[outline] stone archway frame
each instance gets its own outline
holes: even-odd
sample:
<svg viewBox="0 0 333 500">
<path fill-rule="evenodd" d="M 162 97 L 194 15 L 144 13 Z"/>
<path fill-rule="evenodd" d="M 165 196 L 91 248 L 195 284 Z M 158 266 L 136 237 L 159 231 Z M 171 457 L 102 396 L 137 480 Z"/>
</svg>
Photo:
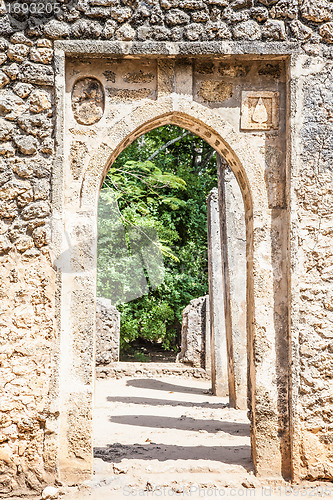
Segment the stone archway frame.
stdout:
<svg viewBox="0 0 333 500">
<path fill-rule="evenodd" d="M 92 413 L 93 405 L 96 269 L 96 234 L 97 206 L 100 187 L 110 166 L 115 159 L 131 142 L 144 133 L 165 124 L 173 124 L 185 128 L 202 137 L 223 157 L 227 160 L 237 179 L 243 195 L 246 217 L 247 243 L 247 306 L 249 385 L 252 453 L 256 471 L 259 475 L 281 476 L 282 462 L 289 459 L 283 456 L 283 447 L 279 433 L 279 410 L 276 368 L 276 335 L 274 323 L 274 282 L 272 264 L 272 211 L 269 207 L 264 172 L 265 164 L 263 151 L 244 134 L 239 133 L 217 113 L 187 98 L 172 95 L 150 103 L 138 104 L 130 114 L 112 126 L 91 155 L 91 160 L 82 177 L 79 191 L 65 196 L 62 192 L 64 171 L 67 167 L 60 153 L 58 160 L 58 169 L 62 168 L 62 176 L 55 184 L 54 211 L 56 218 L 54 236 L 57 248 L 64 248 L 64 229 L 70 233 L 81 233 L 84 239 L 79 252 L 70 252 L 67 260 L 70 266 L 70 272 L 59 271 L 59 284 L 58 305 L 60 334 L 59 393 L 60 420 L 58 462 L 60 478 L 68 483 L 76 483 L 92 476 Z M 265 353 L 261 355 L 261 345 L 265 345 Z M 58 123 L 58 134 L 64 124 Z M 62 106 L 61 93 L 57 105 Z"/>
</svg>

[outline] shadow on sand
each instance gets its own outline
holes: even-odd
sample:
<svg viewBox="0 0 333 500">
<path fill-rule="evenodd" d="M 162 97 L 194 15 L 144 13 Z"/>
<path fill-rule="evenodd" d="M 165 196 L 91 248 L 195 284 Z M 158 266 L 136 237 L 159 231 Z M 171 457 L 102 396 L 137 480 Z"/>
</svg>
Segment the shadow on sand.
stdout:
<svg viewBox="0 0 333 500">
<path fill-rule="evenodd" d="M 98 447 L 94 448 L 94 458 L 102 459 L 104 462 L 119 463 L 122 459 L 145 460 L 157 460 L 163 462 L 169 460 L 200 460 L 215 461 L 227 464 L 241 465 L 249 471 L 253 470 L 251 459 L 250 446 L 219 446 L 213 447 L 207 446 L 182 446 L 151 443 L 144 445 L 139 444 L 125 445 L 117 443 L 104 447 Z"/>
<path fill-rule="evenodd" d="M 134 379 L 126 382 L 126 385 L 129 386 L 139 388 L 144 388 L 152 390 L 172 392 L 176 392 L 192 394 L 197 394 L 202 395 L 207 394 L 207 390 L 195 387 L 188 387 L 169 383 L 158 380 L 152 379 Z"/>
<path fill-rule="evenodd" d="M 109 421 L 120 424 L 153 428 L 198 431 L 205 429 L 209 429 L 209 432 L 223 432 L 231 435 L 246 436 L 250 436 L 250 424 L 244 423 L 224 421 L 214 420 L 200 420 L 185 416 L 178 418 L 150 415 L 119 415 L 115 416 L 111 416 Z"/>
</svg>

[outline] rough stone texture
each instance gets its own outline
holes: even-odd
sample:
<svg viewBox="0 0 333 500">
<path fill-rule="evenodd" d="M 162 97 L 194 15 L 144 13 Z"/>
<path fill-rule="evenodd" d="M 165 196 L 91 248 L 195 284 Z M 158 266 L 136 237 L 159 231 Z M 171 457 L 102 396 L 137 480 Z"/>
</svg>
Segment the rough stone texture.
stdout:
<svg viewBox="0 0 333 500">
<path fill-rule="evenodd" d="M 294 300 L 298 290 L 299 318 L 294 310 L 292 330 L 294 345 L 299 363 L 299 385 L 294 381 L 294 413 L 302 416 L 296 421 L 295 458 L 297 472 L 301 477 L 333 479 L 332 416 L 332 396 L 333 392 L 332 365 L 332 328 L 331 324 L 333 311 L 332 302 L 333 293 L 332 280 L 332 180 L 333 103 L 332 99 L 333 81 L 333 66 L 331 61 L 326 61 L 322 58 L 313 61 L 311 57 L 303 57 L 299 77 L 302 83 L 298 88 L 297 97 L 303 99 L 302 114 L 298 110 L 301 125 L 300 134 L 301 145 L 299 170 L 293 174 L 294 190 L 294 201 L 297 205 L 297 233 L 295 228 L 296 220 L 293 216 L 294 235 L 299 234 L 298 246 L 295 250 L 293 264 L 298 282 L 298 287 L 293 288 Z"/>
<path fill-rule="evenodd" d="M 19 30 L 12 25 L 2 3 L 0 9 L 0 60 L 3 86 L 0 90 L 0 118 L 14 127 L 0 143 L 0 177 L 5 185 L 12 177 L 27 180 L 26 190 L 0 202 L 1 320 L 1 397 L 0 418 L 1 494 L 20 494 L 31 489 L 38 491 L 58 477 L 78 482 L 91 476 L 91 425 L 94 315 L 93 232 L 94 205 L 105 168 L 124 146 L 138 134 L 164 123 L 178 124 L 200 134 L 228 160 L 242 190 L 247 217 L 249 278 L 252 284 L 248 291 L 250 356 L 250 408 L 253 454 L 257 473 L 290 474 L 291 469 L 295 478 L 333 479 L 332 440 L 331 313 L 332 185 L 331 163 L 332 143 L 332 2 L 324 0 L 230 2 L 226 0 L 199 2 L 172 0 L 127 2 L 107 0 L 88 0 L 75 9 L 67 2 L 58 2 L 62 12 L 46 14 L 37 25 L 33 15 L 21 16 Z M 98 77 L 105 88 L 109 87 L 102 71 L 111 71 L 117 76 L 113 89 L 140 90 L 140 84 L 123 85 L 122 75 L 141 69 L 158 75 L 144 86 L 152 91 L 143 101 L 107 102 L 108 119 L 91 126 L 77 125 L 69 111 L 72 103 L 64 101 L 62 51 L 58 44 L 56 57 L 40 48 L 53 49 L 53 40 L 78 40 L 66 49 L 87 64 L 77 68 L 80 76 Z M 264 132 L 240 132 L 240 89 L 280 91 L 280 130 Z M 234 74 L 241 65 L 244 76 L 224 76 L 222 81 L 233 85 L 232 97 L 222 102 L 202 102 L 197 93 L 203 81 L 222 79 L 218 71 L 219 58 Z M 69 255 L 64 237 L 64 226 L 75 244 L 80 244 L 80 229 L 90 242 L 70 263 L 68 274 L 60 265 L 54 267 L 53 252 L 60 242 L 62 259 Z M 70 148 L 74 140 L 84 142 L 89 152 L 79 181 L 71 175 Z M 168 58 L 168 53 L 190 59 L 187 67 L 195 70 L 181 92 L 174 88 L 177 57 Z M 36 108 L 30 109 L 29 94 L 37 90 L 48 94 L 52 108 L 40 111 L 40 125 L 33 120 Z M 50 185 L 48 199 L 34 200 L 33 179 L 43 179 Z M 34 238 L 36 229 L 49 226 L 50 207 L 53 213 L 52 247 L 47 248 L 47 239 Z M 104 52 L 110 60 L 92 62 L 91 53 Z M 69 64 L 66 96 L 70 95 L 74 77 Z M 284 100 L 284 62 L 291 96 Z M 105 50 L 96 45 L 98 40 L 116 41 Z M 256 40 L 234 39 L 234 32 L 241 37 L 255 36 Z M 66 109 L 66 130 L 62 121 L 62 109 Z M 135 40 L 135 45 L 122 44 L 122 40 Z M 268 71 L 276 63 L 281 72 Z M 133 52 L 135 61 L 122 57 Z M 56 136 L 57 157 L 53 147 Z"/>
<path fill-rule="evenodd" d="M 103 365 L 96 367 L 96 374 L 98 378 L 115 378 L 117 379 L 129 376 L 141 378 L 146 377 L 150 379 L 164 375 L 170 375 L 175 376 L 179 375 L 191 378 L 209 380 L 210 376 L 204 368 L 197 368 L 179 363 L 134 363 L 118 362 L 111 365 Z"/>
<path fill-rule="evenodd" d="M 49 102 L 54 103 L 50 87 L 51 66 L 46 72 L 23 61 L 18 77 L 21 87 L 15 87 L 16 93 L 6 88 L 0 98 L 0 110 L 2 117 L 38 141 L 38 150 L 32 154 L 18 153 L 14 158 L 8 157 L 9 171 L 31 183 L 23 193 L 19 193 L 14 200 L 4 200 L 0 207 L 0 215 L 9 226 L 7 239 L 3 240 L 3 255 L 17 250 L 18 254 L 32 259 L 44 250 L 48 235 L 38 228 L 45 226 L 50 212 L 48 193 L 52 192 L 53 226 L 50 268 L 55 262 L 61 284 L 57 297 L 61 295 L 65 298 L 54 310 L 55 331 L 59 332 L 61 340 L 60 351 L 65 355 L 58 378 L 56 366 L 53 373 L 57 383 L 53 400 L 59 414 L 57 439 L 61 446 L 48 456 L 33 472 L 35 490 L 45 481 L 38 471 L 46 470 L 54 477 L 56 466 L 63 481 L 77 481 L 89 477 L 91 468 L 91 437 L 93 378 L 93 345 L 95 322 L 94 289 L 94 206 L 104 169 L 113 148 L 135 138 L 134 130 L 146 131 L 142 124 L 155 118 L 154 126 L 166 123 L 178 124 L 200 134 L 229 159 L 245 190 L 244 178 L 232 153 L 227 151 L 219 138 L 225 135 L 246 165 L 247 175 L 251 175 L 252 188 L 257 194 L 253 197 L 256 203 L 264 197 L 254 180 L 264 163 L 261 151 L 279 151 L 282 159 L 273 154 L 267 154 L 267 181 L 269 185 L 269 202 L 271 207 L 284 206 L 284 191 L 283 135 L 254 136 L 253 143 L 259 159 L 253 155 L 249 157 L 246 139 L 229 131 L 211 132 L 228 121 L 239 131 L 240 90 L 248 84 L 249 70 L 255 89 L 260 90 L 263 85 L 284 95 L 284 71 L 282 62 L 274 63 L 263 60 L 248 61 L 241 58 L 219 60 L 206 58 L 195 61 L 185 59 L 175 61 L 166 57 L 133 59 L 114 58 L 89 60 L 81 58 L 68 58 L 66 65 L 66 93 L 62 102 L 62 85 L 58 87 L 57 100 L 58 150 L 65 139 L 64 162 L 53 162 L 56 171 L 49 192 L 45 185 L 50 182 L 53 132 Z M 107 111 L 99 121 L 89 126 L 77 123 L 71 109 L 71 94 L 74 83 L 87 74 L 99 80 L 105 89 L 105 107 Z M 198 92 L 204 81 L 218 81 L 222 78 L 233 90 L 227 101 L 203 102 Z M 268 470 L 273 460 L 279 471 L 279 438 L 276 432 L 273 442 L 270 436 L 269 460 L 263 451 L 257 466 L 258 470 Z M 268 425 L 276 430 L 275 392 L 272 384 L 272 396 L 264 394 L 265 402 L 274 418 L 256 434 L 256 439 L 264 441 Z M 170 97 L 176 93 L 187 98 L 176 105 Z M 4 140 L 9 155 L 15 153 L 15 144 Z M 145 94 L 141 95 L 143 74 L 153 74 L 145 83 Z M 66 111 L 66 129 L 62 129 L 62 105 Z M 58 259 L 54 261 L 54 247 L 58 248 L 62 238 Z M 178 105 L 183 111 L 173 117 L 174 110 Z M 40 98 L 36 102 L 29 97 L 37 92 Z M 260 420 L 267 415 L 267 409 L 257 415 Z M 23 470 L 24 477 L 31 473 L 31 467 Z M 112 98 L 120 89 L 122 93 L 119 99 Z M 276 332 L 268 322 L 267 332 Z M 16 479 L 11 479 L 14 489 L 18 487 Z M 64 165 L 64 170 L 57 171 L 59 164 Z M 265 377 L 265 384 L 270 387 L 270 380 Z M 123 121 L 125 115 L 130 117 L 130 122 Z M 195 114 L 196 119 L 183 118 Z M 259 325 L 267 320 L 258 318 Z M 28 438 L 34 444 L 34 434 Z M 206 121 L 210 128 L 202 126 Z M 256 173 L 251 174 L 252 165 Z"/>
<path fill-rule="evenodd" d="M 226 163 L 219 159 L 218 163 L 219 173 L 219 193 L 217 187 L 211 191 L 207 199 L 208 221 L 209 295 L 211 315 L 211 341 L 215 346 L 212 352 L 212 386 L 214 394 L 221 396 L 229 395 L 230 405 L 237 408 L 245 409 L 247 405 L 247 342 L 246 319 L 246 239 L 245 212 L 241 193 L 235 177 Z"/>
<path fill-rule="evenodd" d="M 235 404 L 236 408 L 246 409 L 247 405 L 247 342 L 246 319 L 246 237 L 245 216 L 242 195 L 235 177 L 228 167 L 224 173 L 224 181 L 226 212 L 226 220 L 228 255 L 228 266 L 230 289 L 230 300 L 232 331 L 235 385 Z"/>
<path fill-rule="evenodd" d="M 177 361 L 197 368 L 205 368 L 206 354 L 205 356 L 206 342 L 206 338 L 209 327 L 206 322 L 207 321 L 206 310 L 208 300 L 208 296 L 193 299 L 187 307 L 183 311 L 183 315 L 181 337 L 181 351 L 177 356 Z"/>
<path fill-rule="evenodd" d="M 110 300 L 102 298 L 96 298 L 96 366 L 105 365 L 119 361 L 120 331 L 120 312 L 112 305 Z"/>
<path fill-rule="evenodd" d="M 220 222 L 218 202 L 218 192 L 216 187 L 209 194 L 207 200 L 207 223 L 208 245 L 208 265 L 209 287 L 209 301 L 210 323 L 211 346 L 215 346 L 211 350 L 211 364 L 212 386 L 213 393 L 218 396 L 226 396 L 229 394 L 228 381 L 228 359 L 225 325 L 224 286 L 222 271 L 222 256 L 220 228 Z"/>
<path fill-rule="evenodd" d="M 310 29 L 313 36 L 322 36 L 320 28 L 323 23 L 332 21 L 332 3 L 328 0 L 294 0 L 290 1 L 280 0 L 275 2 L 263 1 L 237 1 L 215 0 L 207 2 L 193 1 L 184 2 L 163 0 L 159 6 L 154 2 L 144 3 L 140 1 L 135 3 L 88 0 L 80 3 L 76 8 L 66 4 L 62 5 L 58 13 L 45 14 L 40 26 L 35 28 L 28 15 L 20 19 L 22 32 L 17 35 L 4 11 L 2 18 L 2 36 L 8 36 L 14 32 L 7 50 L 7 57 L 13 61 L 22 62 L 30 55 L 31 60 L 38 63 L 49 64 L 52 59 L 52 52 L 46 44 L 33 47 L 36 37 L 45 38 L 49 40 L 75 38 L 102 38 L 107 39 L 113 36 L 119 40 L 131 40 L 138 39 L 144 28 L 147 40 L 161 40 L 161 33 L 165 34 L 165 39 L 172 40 L 172 34 L 168 28 L 188 26 L 179 36 L 185 40 L 198 40 L 203 41 L 222 38 L 231 38 L 249 40 L 259 40 L 263 38 L 295 40 L 299 38 L 290 27 L 297 18 Z M 29 36 L 33 37 L 32 42 Z"/>
<path fill-rule="evenodd" d="M 232 96 L 232 84 L 219 81 L 208 80 L 203 82 L 202 82 L 201 86 L 198 92 L 199 97 L 205 102 L 222 102 L 226 100 Z"/>
</svg>

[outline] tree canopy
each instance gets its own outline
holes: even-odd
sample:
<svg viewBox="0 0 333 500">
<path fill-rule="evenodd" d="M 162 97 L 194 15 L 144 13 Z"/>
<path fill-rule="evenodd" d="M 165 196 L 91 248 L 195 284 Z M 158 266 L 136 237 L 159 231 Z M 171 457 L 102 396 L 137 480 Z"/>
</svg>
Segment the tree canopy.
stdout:
<svg viewBox="0 0 333 500">
<path fill-rule="evenodd" d="M 140 338 L 159 343 L 167 350 L 176 349 L 181 327 L 182 311 L 191 300 L 208 293 L 207 252 L 207 217 L 206 198 L 210 190 L 217 185 L 215 152 L 204 140 L 185 130 L 175 126 L 167 125 L 151 131 L 135 141 L 120 154 L 109 171 L 102 187 L 101 194 L 107 201 L 100 204 L 98 226 L 98 279 L 97 292 L 99 296 L 113 298 L 115 282 L 126 288 L 126 278 L 122 275 L 125 266 L 129 275 L 136 272 L 133 265 L 121 264 L 119 269 L 110 269 L 110 254 L 115 255 L 115 247 L 121 239 L 128 244 L 134 228 L 152 241 L 154 232 L 158 238 L 152 242 L 158 245 L 164 259 L 164 281 L 154 287 L 148 278 L 148 287 L 144 295 L 128 302 L 120 299 L 116 305 L 121 312 L 121 350 L 125 351 L 135 339 Z M 105 207 L 117 201 L 117 230 Z"/>
</svg>

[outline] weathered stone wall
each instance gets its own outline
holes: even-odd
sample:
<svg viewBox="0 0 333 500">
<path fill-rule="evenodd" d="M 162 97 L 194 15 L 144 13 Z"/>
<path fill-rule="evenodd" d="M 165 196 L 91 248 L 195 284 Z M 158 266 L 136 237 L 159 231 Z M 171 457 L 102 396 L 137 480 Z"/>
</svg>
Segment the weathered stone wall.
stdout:
<svg viewBox="0 0 333 500">
<path fill-rule="evenodd" d="M 292 325 L 294 363 L 299 365 L 293 383 L 293 408 L 295 428 L 295 469 L 300 477 L 333 479 L 333 379 L 332 370 L 333 352 L 332 347 L 333 331 L 332 327 L 333 315 L 333 283 L 332 279 L 333 251 L 332 213 L 333 209 L 333 176 L 332 172 L 333 154 L 333 63 L 321 57 L 316 58 L 304 57 L 299 65 L 297 90 L 294 86 L 295 96 L 300 104 L 299 108 L 293 104 L 292 111 L 299 121 L 300 131 L 293 129 L 293 138 L 297 135 L 299 143 L 298 153 L 299 167 L 292 172 L 292 183 L 294 188 L 292 195 L 293 258 L 292 263 L 294 274 L 292 285 L 293 300 Z"/>
<path fill-rule="evenodd" d="M 206 360 L 206 340 L 209 330 L 209 324 L 207 324 L 207 317 L 206 310 L 208 302 L 208 296 L 203 296 L 192 300 L 189 304 L 183 311 L 182 327 L 181 334 L 181 351 L 177 356 L 177 361 L 198 368 L 205 368 Z"/>
<path fill-rule="evenodd" d="M 131 0 L 75 0 L 66 4 L 59 3 L 57 10 L 49 14 L 46 10 L 39 19 L 32 15 L 19 18 L 18 29 L 25 30 L 29 37 L 45 37 L 49 39 L 99 39 L 126 41 L 138 40 L 175 41 L 249 40 L 254 41 L 265 40 L 269 41 L 304 40 L 333 42 L 332 5 L 328 0 L 210 0 L 150 0 L 146 2 Z M 10 52 L 11 58 L 20 62 L 29 55 L 32 62 L 48 64 L 52 58 L 52 52 L 44 49 L 49 47 L 43 45 L 41 49 L 28 49 L 21 47 Z M 14 30 L 10 23 L 6 14 L 5 5 L 14 2 L 3 2 L 1 10 L 2 17 L 0 36 L 10 36 Z"/>
<path fill-rule="evenodd" d="M 55 398 L 56 342 L 54 323 L 54 273 L 45 256 L 27 257 L 21 256 L 19 252 L 11 251 L 9 255 L 1 255 L 1 315 L 0 376 L 0 494 L 10 493 L 14 490 L 18 492 L 27 488 L 39 489 L 40 482 L 46 481 L 49 473 L 53 482 L 57 453 L 57 419 L 59 411 Z"/>
<path fill-rule="evenodd" d="M 55 275 L 47 246 L 49 239 L 50 189 L 53 148 L 53 91 L 50 87 L 54 82 L 51 62 L 53 57 L 52 42 L 45 39 L 30 39 L 21 34 L 13 33 L 10 43 L 5 37 L 0 40 L 0 218 L 1 312 L 0 371 L 0 495 L 32 489 L 39 489 L 41 484 L 54 479 L 57 456 L 57 431 L 59 410 L 57 400 L 58 337 L 56 333 L 55 296 Z M 0 20 L 0 30 L 5 34 L 6 18 L 3 5 Z M 34 66 L 36 59 L 43 64 Z"/>
<path fill-rule="evenodd" d="M 111 305 L 111 301 L 107 299 L 98 297 L 96 300 L 96 366 L 105 365 L 119 361 L 120 335 L 120 312 L 115 308 L 117 307 Z"/>
<path fill-rule="evenodd" d="M 176 0 L 146 1 L 81 0 L 70 4 L 59 4 L 59 13 L 21 16 L 15 26 L 10 24 L 6 8 L 10 2 L 0 3 L 0 177 L 1 345 L 0 385 L 2 389 L 0 412 L 0 492 L 4 494 L 28 488 L 35 488 L 56 476 L 59 413 L 63 410 L 58 402 L 60 327 L 56 275 L 47 249 L 51 200 L 54 212 L 59 208 L 49 189 L 59 181 L 54 175 L 55 75 L 60 71 L 54 60 L 53 40 L 77 39 L 128 41 L 208 42 L 201 47 L 196 44 L 183 45 L 182 54 L 213 54 L 216 41 L 236 42 L 232 48 L 225 46 L 226 53 L 260 54 L 271 47 L 275 54 L 293 54 L 290 65 L 291 93 L 288 103 L 292 110 L 288 127 L 290 168 L 287 172 L 287 206 L 283 188 L 284 169 L 279 166 L 280 143 L 266 142 L 267 182 L 273 226 L 272 239 L 275 246 L 288 239 L 292 259 L 289 267 L 288 252 L 284 250 L 277 261 L 273 259 L 277 296 L 285 296 L 275 314 L 276 329 L 280 334 L 276 352 L 280 361 L 277 368 L 281 415 L 279 422 L 280 431 L 288 434 L 289 418 L 292 414 L 292 452 L 294 473 L 304 478 L 333 477 L 332 444 L 331 307 L 332 190 L 331 164 L 332 156 L 332 74 L 330 45 L 333 41 L 332 2 L 324 0 L 232 0 Z M 212 107 L 216 107 L 216 95 L 229 97 L 234 77 L 243 75 L 243 84 L 249 82 L 244 69 L 215 59 L 213 74 L 198 90 L 196 99 L 204 105 L 207 97 Z M 257 69 L 257 86 L 269 87 L 269 79 L 279 78 L 276 66 L 270 61 Z M 73 183 L 89 145 L 81 134 L 81 144 L 73 145 L 73 178 L 65 180 Z M 269 430 L 271 395 L 262 391 L 257 397 L 268 402 L 258 409 Z M 231 117 L 231 122 L 238 131 L 237 98 L 224 107 Z M 260 324 L 263 350 L 256 346 L 256 364 L 265 358 L 267 331 Z M 147 42 L 143 51 L 167 54 L 171 46 L 158 48 Z M 289 209 L 292 233 L 288 238 L 288 221 L 278 214 L 283 205 Z M 82 404 L 78 411 L 83 419 L 90 420 L 89 407 Z M 288 291 L 280 278 L 289 268 L 291 273 Z M 287 315 L 290 321 L 290 340 L 282 326 Z M 255 228 L 256 243 L 266 227 Z M 164 80 L 165 94 L 171 93 L 169 84 Z M 85 349 L 83 338 L 81 349 L 91 356 L 92 349 Z M 119 43 L 116 50 L 127 52 L 127 48 Z M 77 434 L 70 436 L 75 451 Z M 294 362 L 291 373 L 287 351 Z M 259 41 L 266 41 L 266 47 L 256 48 Z M 212 71 L 205 61 L 202 71 Z M 290 297 L 290 318 L 288 314 L 288 293 Z M 286 47 L 286 41 L 299 43 Z M 284 388 L 287 383 L 290 388 L 289 394 Z M 288 397 L 293 403 L 288 410 Z"/>
</svg>

